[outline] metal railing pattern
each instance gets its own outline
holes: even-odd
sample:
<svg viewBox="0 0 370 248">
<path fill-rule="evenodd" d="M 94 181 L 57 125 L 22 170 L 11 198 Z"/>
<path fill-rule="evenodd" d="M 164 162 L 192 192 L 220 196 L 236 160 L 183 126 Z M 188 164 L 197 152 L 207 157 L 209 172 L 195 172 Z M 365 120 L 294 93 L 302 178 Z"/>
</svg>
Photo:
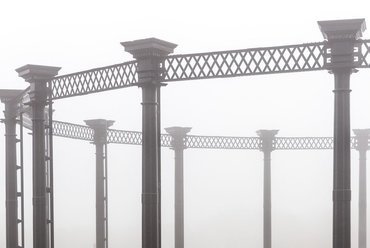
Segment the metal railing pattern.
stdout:
<svg viewBox="0 0 370 248">
<path fill-rule="evenodd" d="M 135 85 L 138 81 L 136 70 L 137 69 L 137 65 L 136 61 L 132 61 L 123 63 L 89 70 L 56 77 L 50 81 L 52 86 L 52 99 L 58 99 L 75 96 L 115 89 L 127 87 Z"/>
<path fill-rule="evenodd" d="M 243 137 L 221 136 L 211 136 L 187 135 L 185 141 L 186 148 L 213 149 L 236 149 L 259 150 L 262 148 L 262 143 L 260 137 Z M 274 150 L 324 150 L 333 149 L 333 137 L 276 137 L 274 143 Z M 58 121 L 53 121 L 53 132 L 54 136 L 64 137 L 69 138 L 89 141 L 93 141 L 94 130 L 89 127 L 81 125 Z M 142 145 L 142 133 L 137 131 L 129 131 L 113 129 L 108 129 L 107 139 L 108 143 L 119 144 L 138 145 Z M 168 134 L 161 134 L 161 147 L 171 147 L 172 137 Z M 355 137 L 351 137 L 351 148 L 356 150 L 357 140 Z"/>
</svg>

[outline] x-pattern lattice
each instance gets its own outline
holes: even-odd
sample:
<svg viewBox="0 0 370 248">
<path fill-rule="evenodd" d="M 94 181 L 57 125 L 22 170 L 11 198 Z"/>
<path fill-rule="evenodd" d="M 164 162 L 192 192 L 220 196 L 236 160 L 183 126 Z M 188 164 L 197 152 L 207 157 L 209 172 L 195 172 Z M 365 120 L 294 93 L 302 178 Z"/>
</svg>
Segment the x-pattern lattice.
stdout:
<svg viewBox="0 0 370 248">
<path fill-rule="evenodd" d="M 197 79 L 229 77 L 238 76 L 276 73 L 306 71 L 319 70 L 324 69 L 324 42 L 320 43 L 313 43 L 298 45 L 285 46 L 228 51 L 206 53 L 179 55 L 169 56 L 164 63 L 165 72 L 164 77 L 164 81 L 173 81 Z"/>
<path fill-rule="evenodd" d="M 90 70 L 56 77 L 51 81 L 52 89 L 52 98 L 57 99 L 103 91 L 132 86 L 138 82 L 136 70 L 137 69 L 137 65 L 136 61 L 133 61 L 124 63 Z"/>
<path fill-rule="evenodd" d="M 197 148 L 220 149 L 261 149 L 260 139 L 256 137 L 234 137 L 212 136 L 200 136 L 190 135 L 186 137 L 186 147 L 191 148 Z"/>
<path fill-rule="evenodd" d="M 119 130 L 109 129 L 107 135 L 107 139 L 108 143 L 127 144 L 137 145 L 141 145 L 142 143 L 142 134 L 141 132 L 131 131 L 127 131 Z"/>
<path fill-rule="evenodd" d="M 239 137 L 217 136 L 205 136 L 187 135 L 185 141 L 185 147 L 188 148 L 223 149 L 243 149 L 260 150 L 262 147 L 262 143 L 260 137 Z M 273 142 L 275 150 L 294 150 L 333 149 L 333 138 L 329 137 L 276 137 L 274 142 Z M 91 141 L 93 141 L 94 131 L 89 127 L 65 122 L 55 121 L 53 123 L 53 132 L 55 136 Z M 142 145 L 142 133 L 135 131 L 129 131 L 109 129 L 107 135 L 107 139 L 108 143 L 138 145 Z M 161 146 L 166 147 L 171 147 L 172 137 L 168 134 L 161 134 Z M 357 140 L 354 136 L 351 139 L 351 148 L 356 149 Z M 370 146 L 370 139 L 369 141 L 369 148 Z"/>
<path fill-rule="evenodd" d="M 358 54 L 357 56 L 358 64 L 357 68 L 369 68 L 370 66 L 370 40 L 363 40 L 362 42 L 358 43 L 356 47 L 357 51 L 356 53 Z"/>
<path fill-rule="evenodd" d="M 86 126 L 80 125 L 64 122 L 57 121 L 53 121 L 53 135 L 63 137 L 82 140 L 93 141 L 94 136 L 94 132 L 92 128 Z"/>
</svg>

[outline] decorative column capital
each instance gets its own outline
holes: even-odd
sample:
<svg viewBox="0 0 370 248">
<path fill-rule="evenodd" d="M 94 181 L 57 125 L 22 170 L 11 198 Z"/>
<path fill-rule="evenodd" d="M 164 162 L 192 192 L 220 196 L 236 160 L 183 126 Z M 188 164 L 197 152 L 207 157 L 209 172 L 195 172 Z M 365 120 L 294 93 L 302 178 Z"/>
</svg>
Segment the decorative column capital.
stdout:
<svg viewBox="0 0 370 248">
<path fill-rule="evenodd" d="M 155 38 L 148 38 L 146 39 L 135 40 L 133 41 L 121 42 L 121 45 L 124 46 L 126 52 L 128 52 L 133 55 L 134 59 L 141 59 L 149 57 L 164 57 L 173 52 L 177 45 L 172 43 Z"/>
<path fill-rule="evenodd" d="M 18 76 L 24 78 L 25 81 L 30 83 L 30 90 L 29 94 L 31 103 L 38 102 L 46 102 L 48 92 L 46 83 L 51 80 L 55 76 L 56 76 L 61 68 L 60 67 L 56 67 L 36 65 L 29 65 L 29 64 L 16 69 L 16 72 L 18 72 Z"/>
<path fill-rule="evenodd" d="M 5 122 L 10 119 L 15 119 L 17 116 L 17 103 L 12 101 L 12 100 L 23 92 L 23 90 L 0 90 L 0 98 L 1 102 L 5 103 L 5 108 L 4 115 L 5 117 L 4 122 Z"/>
<path fill-rule="evenodd" d="M 261 143 L 261 148 L 260 150 L 264 152 L 270 152 L 274 150 L 275 149 L 274 144 L 275 137 L 279 130 L 259 130 L 258 129 L 257 134 L 260 138 L 262 142 Z"/>
<path fill-rule="evenodd" d="M 162 80 L 163 72 L 162 63 L 164 59 L 168 54 L 172 53 L 177 45 L 172 43 L 154 38 L 145 39 L 123 42 L 120 44 L 124 47 L 126 51 L 133 55 L 133 56 L 138 62 L 137 68 L 138 78 L 138 86 L 158 86 Z"/>
<path fill-rule="evenodd" d="M 370 129 L 353 129 L 353 131 L 355 135 L 356 140 L 355 145 L 355 149 L 359 151 L 365 151 L 369 150 L 370 146 Z"/>
<path fill-rule="evenodd" d="M 91 120 L 86 120 L 83 122 L 87 123 L 85 124 L 94 130 L 94 144 L 103 144 L 107 143 L 107 131 L 109 127 L 113 125 L 114 121 L 110 120 L 100 119 L 89 119 Z"/>
<path fill-rule="evenodd" d="M 354 50 L 356 40 L 362 37 L 362 33 L 366 30 L 366 26 L 365 19 L 350 19 L 348 20 L 342 20 L 320 21 L 318 23 L 320 29 L 324 37 L 328 42 L 325 54 L 326 53 L 325 64 L 328 69 L 348 69 L 355 68 L 356 66 L 355 58 L 356 54 Z"/>
<path fill-rule="evenodd" d="M 192 130 L 191 129 L 190 127 L 183 127 L 173 126 L 175 127 L 171 127 L 165 128 L 166 132 L 172 137 L 172 143 L 171 141 L 172 149 L 176 150 L 177 149 L 185 149 L 186 147 L 185 140 L 187 133 L 188 133 Z"/>
</svg>

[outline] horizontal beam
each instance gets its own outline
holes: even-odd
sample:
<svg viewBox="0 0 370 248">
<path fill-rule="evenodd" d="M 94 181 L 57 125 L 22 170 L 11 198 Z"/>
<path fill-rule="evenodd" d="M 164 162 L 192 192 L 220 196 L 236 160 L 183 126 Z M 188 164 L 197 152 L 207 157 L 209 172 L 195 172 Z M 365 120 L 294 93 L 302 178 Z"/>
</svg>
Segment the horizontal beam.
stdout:
<svg viewBox="0 0 370 248">
<path fill-rule="evenodd" d="M 121 88 L 133 86 L 137 84 L 138 80 L 136 71 L 137 67 L 136 61 L 131 61 L 129 62 L 123 63 L 94 69 L 56 77 L 51 81 L 52 89 L 52 99 L 59 99 L 76 96 L 99 92 Z"/>
<path fill-rule="evenodd" d="M 186 148 L 201 149 L 229 149 L 252 150 L 260 150 L 262 146 L 261 141 L 259 137 L 241 137 L 219 136 L 210 136 L 188 135 L 186 138 Z M 333 137 L 276 137 L 273 145 L 275 150 L 328 150 L 333 149 Z M 93 141 L 93 129 L 87 126 L 79 125 L 65 122 L 55 121 L 53 123 L 53 134 L 56 136 L 82 140 Z M 107 139 L 109 143 L 117 144 L 140 145 L 142 144 L 142 132 L 108 129 Z M 170 135 L 166 134 L 161 134 L 161 147 L 171 147 L 171 143 L 172 139 Z M 351 148 L 356 150 L 357 144 L 357 139 L 353 136 L 351 139 Z"/>
</svg>

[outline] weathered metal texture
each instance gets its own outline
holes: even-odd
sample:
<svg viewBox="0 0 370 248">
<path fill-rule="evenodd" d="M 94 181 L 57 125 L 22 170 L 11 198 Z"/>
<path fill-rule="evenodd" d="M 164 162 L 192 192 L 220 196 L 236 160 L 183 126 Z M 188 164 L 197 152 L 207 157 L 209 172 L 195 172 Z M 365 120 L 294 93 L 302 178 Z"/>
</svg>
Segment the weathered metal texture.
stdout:
<svg viewBox="0 0 370 248">
<path fill-rule="evenodd" d="M 94 134 L 93 143 L 95 144 L 96 152 L 96 248 L 108 248 L 108 196 L 107 185 L 108 178 L 107 169 L 107 130 L 115 122 L 102 119 L 95 119 L 91 120 L 86 120 L 85 122 L 89 127 L 93 129 Z"/>
<path fill-rule="evenodd" d="M 165 129 L 169 134 L 172 138 L 171 145 L 171 149 L 173 149 L 175 153 L 175 205 L 175 240 L 175 248 L 184 248 L 184 171 L 184 156 L 183 158 L 184 149 L 186 149 L 186 136 L 188 132 L 190 132 L 191 128 L 185 127 L 170 127 Z"/>
<path fill-rule="evenodd" d="M 120 43 L 125 47 L 125 51 L 130 52 L 137 61 L 138 86 L 142 88 L 142 165 L 143 176 L 142 185 L 142 248 L 161 248 L 161 222 L 160 191 L 161 187 L 160 182 L 161 165 L 160 156 L 160 93 L 162 68 L 161 67 L 163 61 L 168 54 L 173 52 L 176 45 L 171 43 L 153 38 Z"/>
<path fill-rule="evenodd" d="M 58 99 L 104 91 L 127 87 L 135 85 L 138 81 L 137 74 L 137 65 L 136 61 L 132 61 L 123 63 L 89 70 L 56 77 L 51 81 L 52 89 L 52 99 Z"/>
<path fill-rule="evenodd" d="M 366 154 L 370 147 L 370 129 L 354 129 L 353 131 L 356 136 L 356 143 L 355 148 L 359 153 L 359 207 L 358 238 L 358 248 L 367 248 L 367 179 L 366 158 Z"/>
<path fill-rule="evenodd" d="M 360 63 L 354 58 L 356 57 L 355 50 L 356 40 L 362 36 L 362 33 L 366 28 L 364 19 L 354 19 L 350 20 L 328 21 L 318 22 L 321 31 L 322 31 L 324 38 L 328 40 L 327 48 L 331 50 L 328 55 L 329 60 L 327 61 L 326 68 L 331 70 L 334 75 L 334 80 L 335 84 L 334 91 L 334 148 L 333 209 L 333 248 L 347 248 L 351 247 L 351 217 L 350 210 L 351 196 L 350 173 L 351 169 L 350 162 L 350 151 L 351 147 L 350 134 L 350 76 L 353 69 Z"/>
<path fill-rule="evenodd" d="M 275 148 L 276 143 L 275 140 L 275 136 L 278 132 L 278 130 L 260 130 L 256 132 L 259 136 L 261 141 L 261 146 L 260 150 L 263 152 L 264 158 L 264 165 L 263 198 L 263 248 L 271 248 L 272 240 L 271 212 L 271 153 Z"/>
<path fill-rule="evenodd" d="M 49 248 L 49 236 L 50 234 L 48 230 L 47 189 L 46 160 L 47 158 L 45 152 L 46 147 L 45 140 L 45 107 L 47 103 L 48 90 L 47 86 L 47 82 L 57 74 L 60 69 L 61 68 L 55 67 L 32 65 L 26 65 L 16 70 L 20 76 L 30 83 L 30 91 L 28 92 L 30 101 L 29 104 L 32 110 L 32 149 L 33 163 L 32 161 L 33 181 L 33 247 L 42 248 Z"/>
</svg>

